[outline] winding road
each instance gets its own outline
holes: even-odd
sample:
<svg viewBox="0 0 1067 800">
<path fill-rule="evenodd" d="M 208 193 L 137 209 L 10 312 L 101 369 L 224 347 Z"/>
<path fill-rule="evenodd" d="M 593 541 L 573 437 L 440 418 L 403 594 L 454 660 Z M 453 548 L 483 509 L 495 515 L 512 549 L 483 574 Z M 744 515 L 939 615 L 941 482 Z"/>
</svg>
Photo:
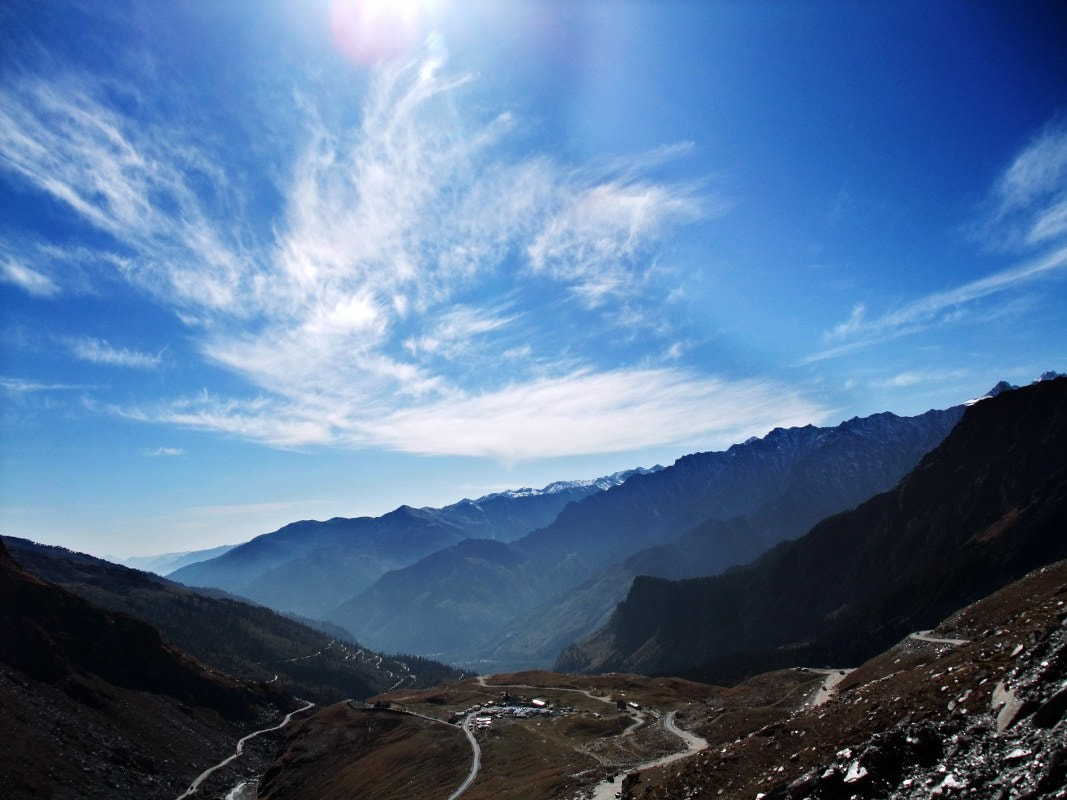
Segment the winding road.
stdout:
<svg viewBox="0 0 1067 800">
<path fill-rule="evenodd" d="M 214 772 L 232 762 L 242 754 L 244 745 L 248 741 L 262 734 L 268 733 L 279 730 L 287 726 L 295 714 L 301 713 L 313 707 L 315 703 L 305 700 L 305 705 L 301 708 L 288 713 L 280 724 L 272 727 L 256 731 L 240 739 L 233 754 L 224 760 L 201 773 L 183 794 L 176 799 L 183 800 L 196 793 L 202 782 Z"/>
<path fill-rule="evenodd" d="M 954 639 L 933 637 L 928 635 L 933 631 L 929 630 L 919 631 L 909 634 L 909 639 L 919 641 L 957 646 L 967 644 L 971 641 L 967 639 Z"/>
<path fill-rule="evenodd" d="M 472 785 L 480 770 L 481 756 L 481 749 L 470 728 L 471 720 L 474 715 L 468 714 L 464 720 L 462 728 L 468 739 L 472 749 L 472 762 L 470 771 L 464 782 L 449 796 L 448 800 L 455 800 L 459 797 Z"/>
<path fill-rule="evenodd" d="M 695 754 L 707 748 L 709 744 L 705 739 L 678 727 L 675 723 L 676 711 L 672 710 L 663 717 L 664 730 L 682 739 L 686 745 L 686 749 L 656 759 L 641 763 L 624 771 L 630 772 L 665 766 L 679 760 Z M 615 781 L 603 781 L 595 786 L 590 800 L 613 800 L 620 787 Z"/>
<path fill-rule="evenodd" d="M 822 686 L 811 701 L 810 707 L 814 708 L 827 702 L 835 694 L 835 688 L 849 673 L 853 672 L 855 668 L 845 669 L 822 669 L 808 668 L 807 671 L 826 676 Z M 969 639 L 959 639 L 943 638 L 931 636 L 932 630 L 921 630 L 909 634 L 906 638 L 915 641 L 955 646 L 959 646 L 970 643 Z"/>
</svg>

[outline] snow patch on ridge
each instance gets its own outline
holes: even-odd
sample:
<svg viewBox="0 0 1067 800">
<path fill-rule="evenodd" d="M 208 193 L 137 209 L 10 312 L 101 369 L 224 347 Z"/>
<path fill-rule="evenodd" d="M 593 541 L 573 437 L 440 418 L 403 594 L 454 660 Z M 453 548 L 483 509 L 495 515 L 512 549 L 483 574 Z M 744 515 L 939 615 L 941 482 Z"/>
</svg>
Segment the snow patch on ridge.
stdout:
<svg viewBox="0 0 1067 800">
<path fill-rule="evenodd" d="M 527 487 L 493 493 L 478 498 L 473 502 L 478 503 L 497 497 L 518 498 L 542 495 L 550 495 L 574 489 L 593 487 L 602 491 L 621 484 L 634 475 L 643 475 L 655 473 L 663 469 L 662 465 L 656 465 L 650 468 L 639 467 L 614 473 L 610 475 L 592 479 L 553 482 L 541 489 Z"/>
</svg>

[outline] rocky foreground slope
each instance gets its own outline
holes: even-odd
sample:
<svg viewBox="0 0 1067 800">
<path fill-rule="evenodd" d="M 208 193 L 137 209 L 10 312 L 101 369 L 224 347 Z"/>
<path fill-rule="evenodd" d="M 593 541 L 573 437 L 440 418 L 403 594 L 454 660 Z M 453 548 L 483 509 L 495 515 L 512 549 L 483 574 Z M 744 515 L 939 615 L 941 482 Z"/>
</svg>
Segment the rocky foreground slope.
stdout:
<svg viewBox="0 0 1067 800">
<path fill-rule="evenodd" d="M 711 797 L 775 800 L 926 800 L 930 798 L 980 798 L 984 800 L 1033 800 L 1067 796 L 1067 565 L 1059 561 L 955 614 L 931 633 L 908 638 L 848 675 L 825 704 L 806 704 L 754 730 L 733 727 L 725 709 L 700 709 L 687 720 L 714 744 L 707 751 L 662 774 L 641 776 L 628 797 L 664 800 Z"/>
</svg>

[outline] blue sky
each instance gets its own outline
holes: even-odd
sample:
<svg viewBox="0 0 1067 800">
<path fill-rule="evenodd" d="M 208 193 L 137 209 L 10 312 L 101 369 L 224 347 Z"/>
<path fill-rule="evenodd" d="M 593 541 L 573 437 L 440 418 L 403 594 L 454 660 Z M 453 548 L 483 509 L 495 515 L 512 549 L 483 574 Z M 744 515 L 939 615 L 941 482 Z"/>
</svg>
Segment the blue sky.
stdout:
<svg viewBox="0 0 1067 800">
<path fill-rule="evenodd" d="M 255 2 L 6 2 L 0 12 L 0 392 L 0 531 L 96 553 L 145 554 L 239 542 L 297 519 L 380 514 L 400 504 L 439 505 L 501 489 L 590 477 L 728 445 L 780 425 L 828 424 L 885 410 L 907 415 L 962 402 L 1004 379 L 1025 384 L 1047 369 L 1067 371 L 1067 12 L 1061 3 L 527 2 L 259 0 Z"/>
</svg>

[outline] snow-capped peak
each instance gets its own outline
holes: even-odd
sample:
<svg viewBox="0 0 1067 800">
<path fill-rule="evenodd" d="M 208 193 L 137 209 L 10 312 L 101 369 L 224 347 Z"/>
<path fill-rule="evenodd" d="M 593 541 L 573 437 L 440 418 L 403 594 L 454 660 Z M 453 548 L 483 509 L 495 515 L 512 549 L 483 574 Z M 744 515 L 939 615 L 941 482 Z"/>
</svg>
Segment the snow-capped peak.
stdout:
<svg viewBox="0 0 1067 800">
<path fill-rule="evenodd" d="M 634 475 L 642 475 L 654 473 L 664 469 L 660 464 L 649 468 L 638 467 L 593 479 L 554 482 L 541 489 L 526 487 L 489 494 L 479 498 L 473 502 L 478 503 L 496 497 L 520 498 L 533 496 L 554 494 L 574 489 L 593 488 L 602 491 L 621 484 Z"/>
<path fill-rule="evenodd" d="M 964 405 L 969 406 L 976 404 L 978 402 L 994 397 L 1007 391 L 1009 391 L 1020 388 L 1005 381 L 1000 381 L 995 386 L 982 396 L 965 401 Z M 1067 376 L 1054 371 L 1046 371 L 1038 378 L 1032 382 L 1032 384 Z"/>
</svg>

